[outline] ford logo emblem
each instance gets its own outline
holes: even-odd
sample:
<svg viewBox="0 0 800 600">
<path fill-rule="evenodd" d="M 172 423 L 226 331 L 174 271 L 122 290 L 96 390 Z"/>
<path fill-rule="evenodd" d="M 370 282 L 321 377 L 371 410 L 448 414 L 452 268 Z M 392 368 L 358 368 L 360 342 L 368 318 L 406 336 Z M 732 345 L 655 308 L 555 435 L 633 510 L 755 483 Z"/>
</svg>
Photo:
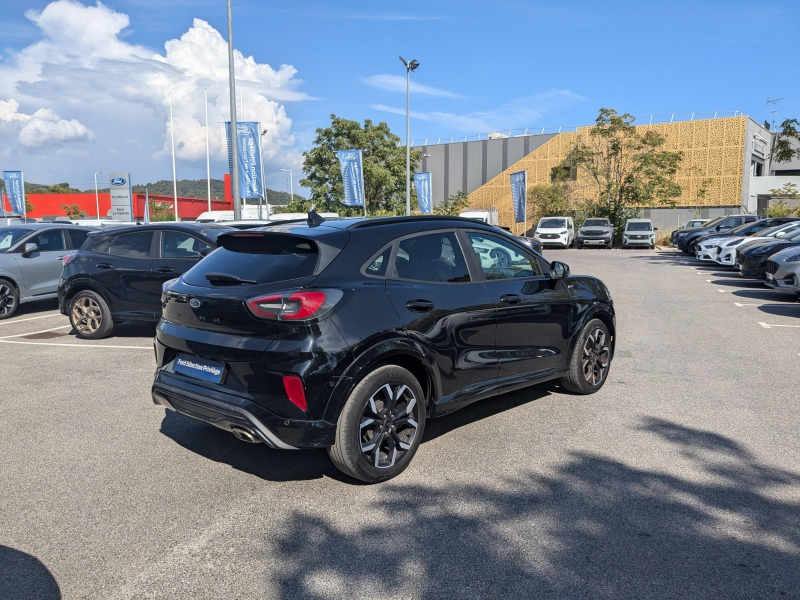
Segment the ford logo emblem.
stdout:
<svg viewBox="0 0 800 600">
<path fill-rule="evenodd" d="M 113 185 L 124 185 L 127 181 L 123 178 L 117 177 L 118 178 L 112 178 L 109 182 Z"/>
<path fill-rule="evenodd" d="M 191 299 L 189 303 L 192 308 L 198 308 L 201 306 L 201 302 L 198 299 L 194 298 L 192 299 Z"/>
</svg>

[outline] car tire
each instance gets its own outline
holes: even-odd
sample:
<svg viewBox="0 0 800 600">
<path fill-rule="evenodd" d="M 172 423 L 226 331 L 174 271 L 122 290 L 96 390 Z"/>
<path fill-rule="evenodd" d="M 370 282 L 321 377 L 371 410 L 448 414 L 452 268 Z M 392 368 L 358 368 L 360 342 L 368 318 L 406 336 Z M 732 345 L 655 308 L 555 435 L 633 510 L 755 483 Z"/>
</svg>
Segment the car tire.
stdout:
<svg viewBox="0 0 800 600">
<path fill-rule="evenodd" d="M 562 387 L 573 393 L 584 395 L 595 393 L 602 387 L 607 378 L 612 358 L 611 345 L 611 337 L 605 324 L 598 319 L 593 319 L 584 327 L 579 336 L 569 363 L 567 372 L 561 380 Z"/>
<path fill-rule="evenodd" d="M 19 290 L 12 282 L 6 279 L 0 279 L 0 320 L 9 318 L 14 315 L 19 306 Z"/>
<path fill-rule="evenodd" d="M 366 483 L 376 483 L 388 480 L 400 474 L 408 465 L 419 447 L 424 431 L 426 411 L 426 403 L 422 388 L 416 378 L 406 369 L 393 365 L 386 365 L 378 368 L 364 378 L 352 391 L 338 420 L 334 445 L 328 448 L 329 456 L 336 467 L 345 474 Z M 401 412 L 395 412 L 399 405 Z"/>
<path fill-rule="evenodd" d="M 69 314 L 70 322 L 78 337 L 85 339 L 101 339 L 108 336 L 113 332 L 114 326 L 110 310 L 102 297 L 95 292 L 86 290 L 77 293 L 70 303 Z"/>
<path fill-rule="evenodd" d="M 576 241 L 575 244 L 575 248 L 578 249 L 582 249 L 583 247 L 583 245 L 578 241 Z"/>
<path fill-rule="evenodd" d="M 695 256 L 697 251 L 697 244 L 694 242 L 692 242 L 687 245 L 687 248 L 686 253 L 690 255 L 691 256 Z"/>
</svg>

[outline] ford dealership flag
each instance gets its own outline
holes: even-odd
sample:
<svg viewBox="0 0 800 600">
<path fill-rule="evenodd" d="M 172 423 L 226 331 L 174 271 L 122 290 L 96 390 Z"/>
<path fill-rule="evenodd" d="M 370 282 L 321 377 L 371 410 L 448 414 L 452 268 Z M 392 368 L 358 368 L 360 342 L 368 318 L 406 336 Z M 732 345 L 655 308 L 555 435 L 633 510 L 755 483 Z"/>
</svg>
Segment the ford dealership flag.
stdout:
<svg viewBox="0 0 800 600">
<path fill-rule="evenodd" d="M 341 170 L 344 188 L 344 204 L 348 206 L 365 206 L 362 157 L 360 150 L 346 150 L 337 152 Z"/>
<path fill-rule="evenodd" d="M 512 201 L 514 208 L 515 222 L 519 223 L 526 222 L 527 177 L 527 171 L 512 173 L 510 176 L 512 196 Z"/>
<path fill-rule="evenodd" d="M 414 179 L 420 210 L 424 214 L 432 214 L 431 181 L 431 172 L 420 172 L 414 174 Z"/>
<path fill-rule="evenodd" d="M 261 175 L 261 160 L 259 126 L 258 122 L 237 122 L 237 135 L 239 168 L 240 194 L 242 198 L 263 198 Z M 228 151 L 229 171 L 232 175 L 232 154 L 230 128 L 230 122 L 225 122 Z"/>
<path fill-rule="evenodd" d="M 22 171 L 3 171 L 3 176 L 7 197 L 13 212 L 22 215 L 26 214 L 26 207 L 24 197 L 24 188 L 23 175 Z"/>
</svg>

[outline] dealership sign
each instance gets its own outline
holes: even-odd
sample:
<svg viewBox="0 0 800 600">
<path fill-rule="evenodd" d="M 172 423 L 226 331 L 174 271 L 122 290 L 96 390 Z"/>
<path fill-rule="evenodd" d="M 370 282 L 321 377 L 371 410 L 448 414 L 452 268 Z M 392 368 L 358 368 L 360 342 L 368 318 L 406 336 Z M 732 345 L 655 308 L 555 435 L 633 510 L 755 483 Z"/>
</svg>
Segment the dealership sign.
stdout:
<svg viewBox="0 0 800 600">
<path fill-rule="evenodd" d="M 344 190 L 344 197 L 343 204 L 350 206 L 365 206 L 362 155 L 360 150 L 346 150 L 337 152 L 337 157 L 339 161 Z"/>
<path fill-rule="evenodd" d="M 237 122 L 237 134 L 240 192 L 240 198 L 261 198 L 263 194 L 261 176 L 261 158 L 259 128 L 259 122 Z M 231 145 L 230 122 L 225 123 L 228 148 L 229 170 L 232 176 L 233 161 Z"/>
<path fill-rule="evenodd" d="M 515 218 L 515 222 L 520 223 L 526 222 L 527 188 L 527 171 L 520 171 L 510 175 L 512 197 L 512 201 L 514 209 Z"/>
<path fill-rule="evenodd" d="M 133 212 L 131 186 L 129 173 L 110 173 L 109 178 L 111 202 L 111 209 L 109 215 L 111 218 L 118 221 L 129 222 L 133 221 Z"/>
</svg>

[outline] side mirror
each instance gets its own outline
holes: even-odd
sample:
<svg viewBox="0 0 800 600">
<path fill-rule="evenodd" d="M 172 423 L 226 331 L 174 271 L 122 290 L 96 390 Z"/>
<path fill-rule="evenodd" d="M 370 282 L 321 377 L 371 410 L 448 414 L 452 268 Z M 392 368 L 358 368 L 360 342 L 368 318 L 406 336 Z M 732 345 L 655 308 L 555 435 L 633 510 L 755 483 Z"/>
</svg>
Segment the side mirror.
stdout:
<svg viewBox="0 0 800 600">
<path fill-rule="evenodd" d="M 22 253 L 24 257 L 29 257 L 30 255 L 38 250 L 38 245 L 34 243 L 26 243 L 23 250 L 23 253 Z"/>
<path fill-rule="evenodd" d="M 554 280 L 560 280 L 566 278 L 570 273 L 568 265 L 564 263 L 557 261 L 553 261 L 550 266 L 550 278 Z"/>
<path fill-rule="evenodd" d="M 655 227 L 654 226 L 654 231 L 658 231 L 659 228 Z"/>
<path fill-rule="evenodd" d="M 203 257 L 207 256 L 214 248 L 208 247 L 204 247 L 199 250 L 199 254 Z"/>
</svg>

